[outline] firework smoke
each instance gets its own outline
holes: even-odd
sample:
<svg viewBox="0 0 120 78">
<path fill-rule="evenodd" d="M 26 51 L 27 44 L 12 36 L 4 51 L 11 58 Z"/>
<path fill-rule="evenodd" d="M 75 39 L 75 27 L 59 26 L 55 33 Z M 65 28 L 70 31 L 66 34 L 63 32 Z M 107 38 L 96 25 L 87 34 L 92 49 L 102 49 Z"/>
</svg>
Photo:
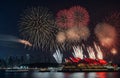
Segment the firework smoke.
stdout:
<svg viewBox="0 0 120 78">
<path fill-rule="evenodd" d="M 28 41 L 20 39 L 14 36 L 8 35 L 0 35 L 0 41 L 15 42 L 23 44 L 30 46 L 32 46 L 32 44 Z"/>
<path fill-rule="evenodd" d="M 56 22 L 54 21 L 52 12 L 47 8 L 41 7 L 33 7 L 35 8 L 30 8 L 26 9 L 22 16 L 20 20 L 20 31 L 23 38 L 31 42 L 33 46 L 33 48 L 38 49 L 44 49 L 42 48 L 51 49 L 49 50 L 53 49 L 54 45 L 55 47 L 54 37 L 55 39 L 55 33 L 57 32 L 57 28 L 54 23 Z"/>
<path fill-rule="evenodd" d="M 70 19 L 68 20 L 70 20 L 70 24 L 68 25 L 72 25 L 70 27 L 76 26 L 80 27 L 81 26 L 87 26 L 89 21 L 89 15 L 86 9 L 80 6 L 74 6 L 69 9 L 69 14 L 68 14 Z"/>
<path fill-rule="evenodd" d="M 53 56 L 55 59 L 57 63 L 61 64 L 62 62 L 63 55 L 58 48 L 55 53 L 54 52 Z"/>
<path fill-rule="evenodd" d="M 14 36 L 10 35 L 0 35 L 0 41 L 6 41 L 17 42 L 18 40 L 18 38 Z"/>
<path fill-rule="evenodd" d="M 105 23 L 100 23 L 102 24 L 97 24 L 95 29 L 95 33 L 99 40 L 102 45 L 102 46 L 109 47 L 114 46 L 115 45 L 116 37 L 116 31 L 114 27 L 110 25 Z"/>
</svg>

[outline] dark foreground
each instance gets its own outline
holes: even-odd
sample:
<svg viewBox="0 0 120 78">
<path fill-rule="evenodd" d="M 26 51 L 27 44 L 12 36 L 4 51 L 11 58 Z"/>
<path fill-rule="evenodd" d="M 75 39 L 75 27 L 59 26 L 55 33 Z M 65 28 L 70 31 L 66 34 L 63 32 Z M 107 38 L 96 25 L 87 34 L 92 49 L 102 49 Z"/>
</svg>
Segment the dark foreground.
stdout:
<svg viewBox="0 0 120 78">
<path fill-rule="evenodd" d="M 120 78 L 119 76 L 120 72 L 39 72 L 36 71 L 32 72 L 11 72 L 13 73 L 9 72 L 0 72 L 0 78 Z"/>
</svg>

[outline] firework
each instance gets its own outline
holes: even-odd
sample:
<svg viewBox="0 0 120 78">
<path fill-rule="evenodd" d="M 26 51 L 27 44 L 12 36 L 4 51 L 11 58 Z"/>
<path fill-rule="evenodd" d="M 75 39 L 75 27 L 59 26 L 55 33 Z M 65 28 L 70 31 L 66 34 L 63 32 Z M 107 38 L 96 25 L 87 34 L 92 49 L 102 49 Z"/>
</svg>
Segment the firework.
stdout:
<svg viewBox="0 0 120 78">
<path fill-rule="evenodd" d="M 80 38 L 79 33 L 79 29 L 74 27 L 75 28 L 71 28 L 66 31 L 67 40 L 72 41 L 78 41 Z"/>
<path fill-rule="evenodd" d="M 66 32 L 67 40 L 72 41 L 76 41 L 87 40 L 88 36 L 89 38 L 90 33 L 88 28 L 86 27 L 80 27 L 82 28 L 76 27 L 71 27 L 73 28 L 69 28 Z"/>
<path fill-rule="evenodd" d="M 62 10 L 58 12 L 57 15 L 56 21 L 57 25 L 61 28 L 68 28 L 70 26 L 67 24 L 71 23 L 69 22 L 68 11 L 66 10 Z"/>
<path fill-rule="evenodd" d="M 19 42 L 26 45 L 31 46 L 33 45 L 29 42 L 25 40 L 18 39 L 18 43 Z"/>
<path fill-rule="evenodd" d="M 59 43 L 64 43 L 66 39 L 66 34 L 63 32 L 58 32 L 57 37 L 56 38 Z"/>
<path fill-rule="evenodd" d="M 80 49 L 78 45 L 77 47 L 74 46 L 73 48 L 74 52 L 72 53 L 75 58 L 78 58 L 83 59 L 83 50 L 81 46 Z"/>
<path fill-rule="evenodd" d="M 53 56 L 57 62 L 57 63 L 61 64 L 62 62 L 63 55 L 58 48 L 55 53 L 54 52 Z"/>
<path fill-rule="evenodd" d="M 94 46 L 97 53 L 97 58 L 99 59 L 103 59 L 103 54 L 101 48 L 99 46 L 98 47 L 96 43 L 94 43 Z"/>
<path fill-rule="evenodd" d="M 82 27 L 79 29 L 79 33 L 80 39 L 85 40 L 87 40 L 88 36 L 89 38 L 90 32 L 88 28 L 89 27 Z"/>
<path fill-rule="evenodd" d="M 117 37 L 115 41 L 115 46 L 112 47 L 114 47 L 119 46 L 120 38 L 119 40 L 120 36 L 119 33 L 120 35 L 120 30 L 119 32 L 120 28 L 120 12 L 119 11 L 115 11 L 110 13 L 109 12 L 108 16 L 105 17 L 103 21 L 104 22 L 109 24 L 115 27 L 117 35 Z"/>
<path fill-rule="evenodd" d="M 93 48 L 92 47 L 88 47 L 87 49 L 89 56 L 89 58 L 94 59 L 96 59 L 95 53 Z"/>
<path fill-rule="evenodd" d="M 99 59 L 100 60 L 101 59 L 102 61 L 103 57 L 103 53 L 100 47 L 101 46 L 98 46 L 94 41 L 94 46 L 90 46 L 86 47 L 85 46 L 83 43 L 81 46 L 74 46 L 72 47 L 74 52 L 71 54 L 75 57 L 74 58 L 86 59 L 85 58 L 95 59 Z M 85 51 L 89 54 L 87 56 L 86 53 L 83 52 Z"/>
<path fill-rule="evenodd" d="M 117 54 L 117 51 L 114 47 L 113 49 L 112 47 L 111 52 L 113 55 Z"/>
<path fill-rule="evenodd" d="M 15 42 L 20 43 L 30 46 L 32 46 L 32 44 L 28 41 L 20 39 L 18 37 L 10 35 L 0 35 L 0 41 Z"/>
<path fill-rule="evenodd" d="M 86 9 L 80 6 L 74 6 L 69 9 L 69 14 L 68 14 L 70 19 L 68 20 L 70 20 L 69 25 L 70 27 L 77 26 L 87 26 L 89 21 L 89 15 Z"/>
<path fill-rule="evenodd" d="M 57 36 L 56 37 L 58 43 L 59 41 L 58 45 L 59 43 L 61 47 L 62 45 L 62 48 L 67 49 L 68 49 L 68 50 L 72 48 L 72 46 L 79 45 L 81 42 L 81 40 L 87 40 L 87 39 L 89 36 L 90 35 L 89 30 L 87 27 L 80 27 L 82 28 L 78 27 L 73 27 L 69 28 L 67 30 L 58 32 Z M 60 44 L 61 42 L 62 44 Z"/>
<path fill-rule="evenodd" d="M 30 8 L 26 9 L 22 16 L 20 20 L 20 30 L 22 37 L 26 40 L 27 40 L 32 43 L 33 48 L 38 49 L 44 49 L 42 48 L 50 49 L 54 47 L 55 41 L 54 43 L 55 34 L 57 30 L 57 29 L 54 23 L 56 22 L 54 21 L 52 12 L 47 8 L 41 7 L 33 7 L 35 8 Z"/>
<path fill-rule="evenodd" d="M 114 27 L 110 25 L 105 23 L 100 23 L 102 24 L 97 24 L 96 28 L 95 29 L 95 33 L 102 45 L 102 46 L 109 47 L 114 46 L 115 45 L 116 35 L 116 31 Z"/>
</svg>

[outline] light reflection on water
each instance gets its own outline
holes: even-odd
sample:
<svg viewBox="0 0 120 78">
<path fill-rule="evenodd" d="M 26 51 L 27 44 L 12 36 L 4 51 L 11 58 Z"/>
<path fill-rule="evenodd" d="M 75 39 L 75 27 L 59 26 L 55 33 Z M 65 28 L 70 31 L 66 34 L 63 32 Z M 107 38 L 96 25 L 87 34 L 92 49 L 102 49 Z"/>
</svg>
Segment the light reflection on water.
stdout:
<svg viewBox="0 0 120 78">
<path fill-rule="evenodd" d="M 64 73 L 60 73 L 54 72 L 55 73 L 51 72 L 42 73 L 36 72 L 38 73 L 33 73 L 32 77 L 35 78 L 64 78 Z"/>
<path fill-rule="evenodd" d="M 56 72 L 31 72 L 27 73 L 28 72 L 24 73 L 0 73 L 0 78 L 119 78 L 119 74 L 120 74 L 119 72 L 78 72 L 70 73 Z"/>
</svg>

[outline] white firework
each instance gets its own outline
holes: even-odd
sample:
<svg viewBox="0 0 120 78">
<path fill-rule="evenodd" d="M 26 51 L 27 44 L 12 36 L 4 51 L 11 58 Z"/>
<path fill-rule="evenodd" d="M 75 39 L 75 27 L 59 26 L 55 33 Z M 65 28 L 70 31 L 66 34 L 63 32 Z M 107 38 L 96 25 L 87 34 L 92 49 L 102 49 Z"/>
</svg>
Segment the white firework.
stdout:
<svg viewBox="0 0 120 78">
<path fill-rule="evenodd" d="M 100 47 L 95 44 L 97 43 L 94 43 L 94 46 L 97 53 L 97 58 L 99 59 L 103 59 L 103 54 Z"/>
<path fill-rule="evenodd" d="M 87 49 L 89 56 L 89 58 L 94 59 L 96 59 L 95 53 L 93 48 L 92 47 L 88 47 Z"/>
<path fill-rule="evenodd" d="M 84 54 L 83 56 L 83 51 L 82 47 L 76 46 L 78 47 L 73 46 L 73 48 L 74 52 L 72 53 L 75 58 L 79 58 L 83 59 L 84 57 L 83 58 Z"/>
<path fill-rule="evenodd" d="M 57 63 L 61 64 L 62 63 L 63 55 L 58 48 L 55 53 L 54 52 L 53 56 L 55 59 Z"/>
</svg>

